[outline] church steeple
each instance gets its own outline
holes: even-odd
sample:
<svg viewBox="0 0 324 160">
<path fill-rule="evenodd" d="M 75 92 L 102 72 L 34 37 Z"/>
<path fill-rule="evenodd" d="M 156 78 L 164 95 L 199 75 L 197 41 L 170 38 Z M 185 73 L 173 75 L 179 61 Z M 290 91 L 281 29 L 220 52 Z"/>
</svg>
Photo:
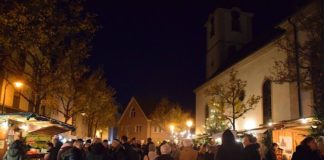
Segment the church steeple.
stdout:
<svg viewBox="0 0 324 160">
<path fill-rule="evenodd" d="M 241 11 L 239 8 L 235 7 L 230 9 L 218 8 L 212 13 L 210 14 L 207 22 L 205 25 L 207 32 L 207 45 L 206 68 L 206 78 L 208 79 L 216 73 L 220 67 L 225 64 L 227 59 L 234 54 L 244 45 L 249 42 L 252 38 L 252 15 L 253 14 Z"/>
</svg>

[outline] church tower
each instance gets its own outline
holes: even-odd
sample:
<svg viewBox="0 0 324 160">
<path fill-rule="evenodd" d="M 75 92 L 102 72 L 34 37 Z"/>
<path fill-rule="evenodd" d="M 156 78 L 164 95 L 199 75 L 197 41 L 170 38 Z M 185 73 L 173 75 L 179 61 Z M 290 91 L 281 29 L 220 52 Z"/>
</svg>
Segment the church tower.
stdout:
<svg viewBox="0 0 324 160">
<path fill-rule="evenodd" d="M 241 11 L 239 8 L 235 7 L 231 9 L 217 8 L 213 13 L 209 15 L 208 20 L 205 25 L 207 33 L 207 44 L 206 67 L 206 78 L 209 79 L 222 67 L 225 65 L 229 58 L 235 56 L 238 50 L 239 50 L 252 39 L 252 18 L 253 14 Z"/>
</svg>

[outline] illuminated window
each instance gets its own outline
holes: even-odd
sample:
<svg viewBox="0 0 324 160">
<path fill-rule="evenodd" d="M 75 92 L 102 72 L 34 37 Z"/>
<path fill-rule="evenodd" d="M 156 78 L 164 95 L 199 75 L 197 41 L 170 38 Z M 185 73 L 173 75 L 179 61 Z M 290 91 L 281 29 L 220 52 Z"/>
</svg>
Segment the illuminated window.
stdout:
<svg viewBox="0 0 324 160">
<path fill-rule="evenodd" d="M 270 80 L 266 80 L 263 85 L 262 92 L 262 96 L 263 112 L 263 123 L 265 124 L 269 122 L 270 121 L 271 121 L 272 116 L 272 112 L 271 95 L 271 82 Z"/>
<path fill-rule="evenodd" d="M 154 126 L 153 128 L 153 132 L 156 133 L 160 133 L 161 132 L 161 128 L 158 126 Z"/>
<path fill-rule="evenodd" d="M 135 109 L 136 108 L 132 108 L 130 113 L 130 117 L 133 118 L 134 118 L 136 114 Z"/>
<path fill-rule="evenodd" d="M 20 100 L 20 93 L 18 91 L 14 91 L 13 104 L 13 108 L 19 108 Z"/>
<path fill-rule="evenodd" d="M 232 19 L 232 31 L 240 32 L 241 30 L 240 17 L 240 13 L 236 11 L 232 11 L 231 13 Z"/>
<path fill-rule="evenodd" d="M 142 126 L 140 125 L 136 125 L 135 127 L 135 131 L 136 133 L 140 133 L 142 130 Z"/>
</svg>

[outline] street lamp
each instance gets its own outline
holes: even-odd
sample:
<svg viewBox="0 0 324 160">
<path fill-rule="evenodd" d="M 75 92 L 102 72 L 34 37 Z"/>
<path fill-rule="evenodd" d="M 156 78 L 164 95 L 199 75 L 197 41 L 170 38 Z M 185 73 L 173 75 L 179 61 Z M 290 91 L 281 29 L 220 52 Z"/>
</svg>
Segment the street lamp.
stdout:
<svg viewBox="0 0 324 160">
<path fill-rule="evenodd" d="M 15 88 L 20 89 L 24 84 L 22 82 L 18 81 L 17 81 L 13 83 Z"/>
<path fill-rule="evenodd" d="M 186 124 L 187 126 L 188 128 L 189 126 L 189 130 L 191 128 L 193 124 L 192 120 L 187 120 Z"/>
<path fill-rule="evenodd" d="M 175 127 L 175 126 L 171 124 L 169 127 L 172 135 L 173 135 Z"/>
<path fill-rule="evenodd" d="M 188 128 L 188 133 L 187 137 L 190 138 L 191 136 L 191 131 L 190 131 L 193 124 L 192 120 L 188 120 L 187 119 L 186 124 Z"/>
</svg>

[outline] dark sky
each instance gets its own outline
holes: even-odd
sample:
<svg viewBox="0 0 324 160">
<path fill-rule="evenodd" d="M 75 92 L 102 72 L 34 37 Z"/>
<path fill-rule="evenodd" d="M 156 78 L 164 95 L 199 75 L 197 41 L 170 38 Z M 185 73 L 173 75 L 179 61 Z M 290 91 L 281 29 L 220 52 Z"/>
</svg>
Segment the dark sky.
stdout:
<svg viewBox="0 0 324 160">
<path fill-rule="evenodd" d="M 139 0 L 88 0 L 87 7 L 90 11 L 98 14 L 98 23 L 103 27 L 97 34 L 93 43 L 93 51 L 89 61 L 92 67 L 102 65 L 105 71 L 108 82 L 117 92 L 117 101 L 125 106 L 132 96 L 138 97 L 144 108 L 150 107 L 160 99 L 166 97 L 178 102 L 187 110 L 194 112 L 195 100 L 195 96 L 193 90 L 204 82 L 205 78 L 205 39 L 204 24 L 210 12 L 215 8 L 223 6 L 237 6 L 246 11 L 254 13 L 253 24 L 254 36 L 259 36 L 276 24 L 289 13 L 293 10 L 297 0 L 240 0 L 236 1 L 226 0 L 221 1 L 213 0 L 151 0 L 147 1 Z"/>
</svg>

